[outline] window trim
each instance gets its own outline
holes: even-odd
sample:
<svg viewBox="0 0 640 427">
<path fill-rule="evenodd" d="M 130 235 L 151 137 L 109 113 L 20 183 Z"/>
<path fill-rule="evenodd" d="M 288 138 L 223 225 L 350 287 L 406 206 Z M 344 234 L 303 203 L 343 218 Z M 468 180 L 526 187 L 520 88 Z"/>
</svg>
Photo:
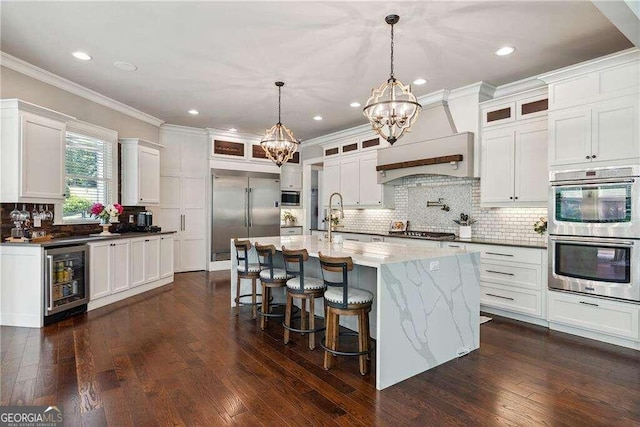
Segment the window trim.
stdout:
<svg viewBox="0 0 640 427">
<path fill-rule="evenodd" d="M 65 139 L 66 137 L 66 132 L 72 133 L 87 137 L 99 139 L 111 145 L 112 155 L 112 178 L 113 182 L 108 199 L 108 203 L 113 203 L 117 197 L 117 191 L 119 183 L 118 154 L 118 133 L 113 130 L 89 123 L 77 120 L 72 120 L 67 122 L 66 126 Z M 54 225 L 98 224 L 100 221 L 94 218 L 83 220 L 76 220 L 64 221 L 63 216 L 63 200 L 55 204 L 55 208 Z M 66 166 L 64 172 L 66 178 Z"/>
</svg>

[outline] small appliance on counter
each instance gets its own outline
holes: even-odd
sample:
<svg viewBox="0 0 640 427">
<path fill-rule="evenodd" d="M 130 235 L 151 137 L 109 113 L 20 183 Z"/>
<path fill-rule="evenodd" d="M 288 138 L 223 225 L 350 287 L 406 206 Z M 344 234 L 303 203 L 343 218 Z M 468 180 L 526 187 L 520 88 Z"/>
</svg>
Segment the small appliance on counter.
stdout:
<svg viewBox="0 0 640 427">
<path fill-rule="evenodd" d="M 160 232 L 161 228 L 157 226 L 153 226 L 153 213 L 150 211 L 142 211 L 137 214 L 137 221 L 135 231 L 142 232 Z"/>
</svg>

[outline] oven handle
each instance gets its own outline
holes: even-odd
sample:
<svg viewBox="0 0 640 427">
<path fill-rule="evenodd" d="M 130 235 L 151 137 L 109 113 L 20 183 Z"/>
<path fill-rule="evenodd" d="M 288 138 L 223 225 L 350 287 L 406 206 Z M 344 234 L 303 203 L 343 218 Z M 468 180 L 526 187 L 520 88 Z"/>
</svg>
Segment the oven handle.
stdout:
<svg viewBox="0 0 640 427">
<path fill-rule="evenodd" d="M 559 186 L 570 186 L 574 185 L 589 186 L 597 186 L 601 184 L 611 184 L 634 183 L 635 179 L 632 178 L 628 179 L 609 179 L 587 180 L 559 181 L 550 182 L 550 186 L 554 187 Z"/>
<path fill-rule="evenodd" d="M 52 311 L 54 309 L 53 304 L 53 256 L 51 255 L 47 255 L 48 273 L 48 283 L 49 287 L 48 304 L 48 311 Z"/>
<path fill-rule="evenodd" d="M 626 246 L 633 247 L 635 243 L 633 241 L 619 240 L 615 239 L 597 238 L 571 237 L 573 236 L 549 236 L 549 240 L 559 243 L 575 243 L 577 242 L 585 245 L 598 246 L 605 244 L 620 246 Z"/>
</svg>

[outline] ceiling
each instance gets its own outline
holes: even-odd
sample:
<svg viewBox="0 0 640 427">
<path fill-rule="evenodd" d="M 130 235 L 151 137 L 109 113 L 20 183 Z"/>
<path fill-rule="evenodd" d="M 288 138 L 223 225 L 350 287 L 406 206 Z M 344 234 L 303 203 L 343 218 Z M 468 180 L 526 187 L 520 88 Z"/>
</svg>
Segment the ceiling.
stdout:
<svg viewBox="0 0 640 427">
<path fill-rule="evenodd" d="M 260 134 L 277 121 L 277 80 L 284 80 L 282 121 L 302 140 L 365 123 L 360 108 L 350 108 L 351 101 L 365 103 L 373 86 L 378 86 L 389 77 L 389 28 L 383 17 L 394 12 L 402 16 L 395 30 L 395 75 L 406 84 L 421 76 L 429 81 L 425 85 L 412 87 L 418 96 L 444 88 L 451 89 L 484 80 L 497 86 L 633 46 L 589 1 L 492 1 L 354 2 L 36 2 L 2 1 L 0 50 L 173 124 L 196 127 L 235 128 L 242 132 Z M 492 52 L 504 45 L 516 46 L 515 54 L 500 58 Z M 112 64 L 117 61 L 131 62 L 139 68 L 134 72 L 122 71 Z M 91 54 L 93 61 L 78 61 L 69 54 L 77 49 Z M 193 107 L 201 112 L 197 117 L 186 113 Z M 321 114 L 322 122 L 311 119 Z"/>
</svg>

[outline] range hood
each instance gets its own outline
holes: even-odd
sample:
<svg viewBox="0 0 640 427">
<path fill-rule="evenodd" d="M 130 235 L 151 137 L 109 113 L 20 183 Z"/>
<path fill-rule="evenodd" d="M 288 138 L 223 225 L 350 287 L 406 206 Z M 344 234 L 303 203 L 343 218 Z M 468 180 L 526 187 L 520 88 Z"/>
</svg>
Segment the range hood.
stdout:
<svg viewBox="0 0 640 427">
<path fill-rule="evenodd" d="M 377 182 L 381 184 L 386 183 L 409 176 L 418 175 L 444 175 L 458 177 L 474 177 L 473 165 L 474 135 L 470 132 L 458 133 L 454 123 L 446 101 L 438 102 L 425 107 L 410 133 L 406 134 L 393 146 L 377 150 Z"/>
</svg>

